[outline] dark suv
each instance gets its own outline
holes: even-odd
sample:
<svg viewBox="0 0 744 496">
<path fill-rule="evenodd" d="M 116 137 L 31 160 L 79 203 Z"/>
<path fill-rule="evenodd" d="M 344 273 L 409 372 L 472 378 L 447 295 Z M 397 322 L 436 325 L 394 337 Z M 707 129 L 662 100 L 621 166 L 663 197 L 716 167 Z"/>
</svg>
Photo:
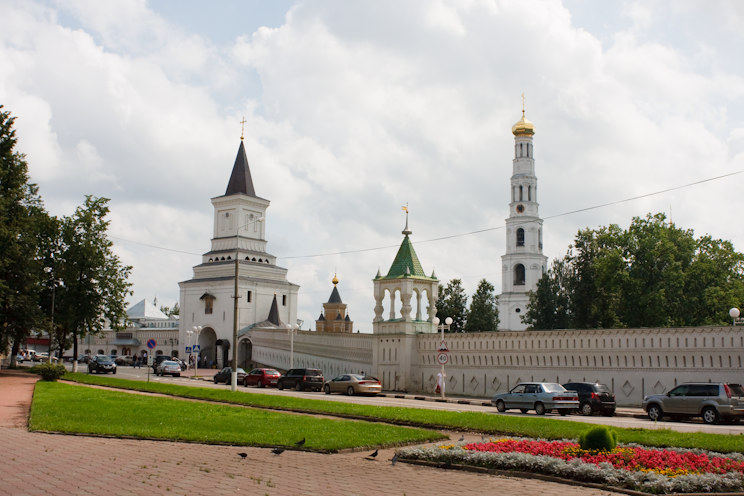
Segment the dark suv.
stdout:
<svg viewBox="0 0 744 496">
<path fill-rule="evenodd" d="M 324 383 L 324 378 L 321 371 L 317 369 L 305 368 L 298 368 L 296 369 L 291 369 L 285 374 L 280 377 L 277 382 L 277 387 L 281 390 L 287 388 L 294 388 L 298 391 L 307 390 L 320 391 Z"/>
<path fill-rule="evenodd" d="M 106 373 L 111 372 L 112 374 L 116 374 L 116 365 L 114 361 L 109 356 L 103 355 L 97 355 L 92 357 L 88 365 L 88 369 L 89 373 Z"/>
<path fill-rule="evenodd" d="M 729 421 L 739 421 L 744 415 L 744 390 L 740 384 L 730 383 L 683 383 L 664 394 L 651 395 L 644 397 L 642 406 L 652 421 L 660 420 L 667 415 L 673 417 L 687 417 L 700 416 L 706 424 L 716 424 L 722 419 Z"/>
<path fill-rule="evenodd" d="M 616 406 L 616 400 L 615 396 L 606 385 L 596 383 L 578 382 L 561 384 L 566 390 L 578 392 L 579 401 L 579 412 L 583 415 L 590 415 L 596 412 L 600 412 L 605 415 L 611 416 L 615 414 Z"/>
</svg>

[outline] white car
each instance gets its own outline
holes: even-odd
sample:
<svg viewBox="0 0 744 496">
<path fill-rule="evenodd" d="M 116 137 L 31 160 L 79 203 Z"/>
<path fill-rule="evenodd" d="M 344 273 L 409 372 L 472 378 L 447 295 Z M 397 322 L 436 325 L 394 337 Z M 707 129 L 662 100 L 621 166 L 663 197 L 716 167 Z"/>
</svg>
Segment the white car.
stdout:
<svg viewBox="0 0 744 496">
<path fill-rule="evenodd" d="M 158 366 L 156 370 L 156 375 L 164 376 L 165 375 L 171 375 L 174 377 L 180 377 L 181 367 L 179 363 L 175 361 L 169 360 L 163 360 Z"/>
</svg>

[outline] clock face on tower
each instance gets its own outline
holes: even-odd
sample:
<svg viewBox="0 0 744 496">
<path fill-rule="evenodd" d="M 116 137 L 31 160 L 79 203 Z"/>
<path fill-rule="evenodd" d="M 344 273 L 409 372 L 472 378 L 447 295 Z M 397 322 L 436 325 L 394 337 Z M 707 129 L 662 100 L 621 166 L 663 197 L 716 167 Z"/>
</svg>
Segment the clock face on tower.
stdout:
<svg viewBox="0 0 744 496">
<path fill-rule="evenodd" d="M 519 203 L 516 207 L 516 212 L 521 214 L 522 213 L 524 212 L 524 205 L 520 204 Z"/>
</svg>

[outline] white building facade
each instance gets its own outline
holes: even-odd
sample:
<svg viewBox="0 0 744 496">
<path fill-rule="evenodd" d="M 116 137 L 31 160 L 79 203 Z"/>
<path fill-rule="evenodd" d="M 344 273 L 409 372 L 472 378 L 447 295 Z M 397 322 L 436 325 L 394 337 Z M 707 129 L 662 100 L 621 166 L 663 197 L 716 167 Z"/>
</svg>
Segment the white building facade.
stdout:
<svg viewBox="0 0 744 496">
<path fill-rule="evenodd" d="M 528 328 L 521 319 L 525 314 L 529 301 L 529 292 L 536 289 L 538 281 L 547 270 L 547 258 L 543 253 L 543 222 L 538 213 L 537 188 L 533 143 L 534 125 L 525 117 L 523 108 L 521 119 L 513 126 L 512 131 L 515 137 L 515 152 L 513 163 L 509 209 L 509 216 L 506 220 L 506 250 L 502 258 L 502 292 L 499 298 L 500 330 L 519 331 Z"/>
<path fill-rule="evenodd" d="M 276 257 L 266 251 L 267 242 L 265 238 L 266 212 L 270 202 L 256 195 L 242 138 L 225 194 L 211 199 L 214 210 L 213 233 L 210 251 L 202 255 L 202 262 L 193 268 L 193 278 L 179 283 L 181 314 L 179 336 L 182 347 L 199 345 L 199 358 L 214 366 L 221 367 L 231 361 L 233 344 L 235 281 L 237 277 L 238 330 L 266 321 L 275 299 L 279 322 L 294 323 L 297 317 L 297 299 L 299 286 L 287 281 L 287 269 L 276 265 Z M 197 340 L 197 333 L 187 333 L 197 327 L 202 327 Z M 246 358 L 239 355 L 239 362 L 243 363 Z"/>
</svg>

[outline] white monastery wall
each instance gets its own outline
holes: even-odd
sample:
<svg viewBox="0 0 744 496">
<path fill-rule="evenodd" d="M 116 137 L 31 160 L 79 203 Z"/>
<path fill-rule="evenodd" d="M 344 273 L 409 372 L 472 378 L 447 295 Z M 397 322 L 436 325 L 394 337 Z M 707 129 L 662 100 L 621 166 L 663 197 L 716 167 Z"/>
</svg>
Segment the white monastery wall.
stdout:
<svg viewBox="0 0 744 496">
<path fill-rule="evenodd" d="M 732 327 L 698 327 L 691 328 L 530 331 L 454 334 L 444 335 L 451 355 L 446 367 L 448 394 L 486 398 L 509 389 L 521 381 L 596 381 L 607 384 L 615 394 L 619 406 L 639 406 L 644 395 L 664 392 L 684 381 L 727 381 L 743 383 L 744 329 Z M 436 360 L 441 334 L 357 334 L 339 335 L 299 331 L 294 339 L 294 366 L 320 368 L 328 379 L 342 372 L 368 371 L 381 379 L 385 390 L 432 393 L 440 366 Z M 287 331 L 251 331 L 250 338 L 253 344 L 253 361 L 287 370 L 289 363 L 290 343 Z"/>
</svg>

